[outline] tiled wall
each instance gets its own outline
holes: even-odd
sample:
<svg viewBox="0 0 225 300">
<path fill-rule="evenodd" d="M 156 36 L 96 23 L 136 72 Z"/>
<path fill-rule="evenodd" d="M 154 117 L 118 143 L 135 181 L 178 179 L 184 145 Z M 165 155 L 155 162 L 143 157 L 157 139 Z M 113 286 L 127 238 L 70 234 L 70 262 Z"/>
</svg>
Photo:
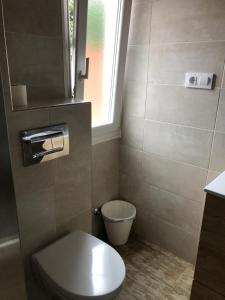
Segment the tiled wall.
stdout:
<svg viewBox="0 0 225 300">
<path fill-rule="evenodd" d="M 64 96 L 64 72 L 63 57 L 62 34 L 61 0 L 43 0 L 35 1 L 25 0 L 21 1 L 13 0 L 4 0 L 3 3 L 6 34 L 9 61 L 11 84 L 27 84 L 28 98 L 29 102 L 35 99 L 41 100 Z"/>
<path fill-rule="evenodd" d="M 93 146 L 92 149 L 92 208 L 98 208 L 102 206 L 106 202 L 111 200 L 118 199 L 119 191 L 119 142 L 117 138 L 113 140 L 104 142 Z M 93 216 L 92 220 L 93 232 L 96 236 L 100 235 L 104 232 L 104 228 L 101 216 Z"/>
<path fill-rule="evenodd" d="M 60 236 L 74 229 L 80 229 L 91 233 L 91 123 L 90 125 L 91 116 L 90 103 L 83 103 L 69 106 L 30 111 L 18 112 L 13 112 L 8 114 L 9 135 L 11 147 L 13 173 L 19 223 L 20 235 L 22 254 L 26 262 L 29 262 L 31 254 Z M 54 124 L 58 124 L 63 122 L 67 123 L 69 127 L 70 143 L 70 155 L 62 158 L 41 164 L 24 167 L 22 163 L 22 153 L 19 135 L 19 131 L 31 128 L 36 128 Z M 28 265 L 27 274 L 27 279 L 28 287 L 32 285 L 31 276 Z M 34 299 L 34 288 L 29 288 L 28 291 L 32 300 Z"/>
<path fill-rule="evenodd" d="M 137 218 L 135 231 L 140 237 L 154 242 L 182 257 L 192 262 L 195 261 L 204 200 L 203 187 L 220 172 L 225 169 L 225 83 L 223 79 L 225 54 L 225 2 L 220 0 L 185 0 L 134 0 L 132 10 L 124 89 L 124 107 L 122 133 L 122 142 L 120 150 L 121 165 L 120 170 L 120 195 L 137 205 Z M 216 74 L 215 89 L 211 91 L 186 89 L 184 85 L 185 71 L 212 72 Z"/>
<path fill-rule="evenodd" d="M 44 295 L 34 282 L 29 269 L 29 261 L 32 253 L 62 235 L 74 229 L 80 229 L 99 236 L 103 231 L 101 217 L 91 217 L 91 209 L 99 206 L 105 202 L 118 197 L 118 140 L 102 143 L 91 147 L 91 124 L 90 103 L 85 103 L 57 108 L 53 108 L 30 111 L 10 113 L 8 120 L 12 151 L 13 169 L 20 233 L 20 237 L 23 257 L 28 264 L 28 268 L 26 268 L 28 292 L 28 298 L 34 300 L 34 296 L 39 300 L 45 299 Z M 45 163 L 24 168 L 22 165 L 22 157 L 19 133 L 21 130 L 60 123 L 65 122 L 69 125 L 70 135 L 70 156 Z M 93 156 L 91 161 L 91 152 Z"/>
<path fill-rule="evenodd" d="M 98 235 L 102 233 L 103 229 L 100 217 L 91 216 L 91 208 L 97 207 L 109 200 L 116 198 L 118 194 L 118 140 L 102 143 L 91 147 L 91 124 L 90 103 L 85 103 L 57 108 L 53 108 L 30 111 L 10 113 L 8 120 L 9 124 L 9 131 L 11 140 L 14 180 L 17 204 L 22 252 L 25 262 L 28 262 L 28 268 L 26 268 L 28 292 L 28 298 L 34 300 L 34 296 L 39 300 L 45 299 L 44 295 L 34 282 L 29 269 L 29 262 L 31 254 L 60 236 L 74 229 L 80 229 Z M 19 135 L 20 130 L 60 123 L 65 122 L 69 125 L 70 135 L 70 156 L 45 163 L 24 168 L 22 165 L 22 156 Z M 91 152 L 93 156 L 91 161 Z"/>
</svg>

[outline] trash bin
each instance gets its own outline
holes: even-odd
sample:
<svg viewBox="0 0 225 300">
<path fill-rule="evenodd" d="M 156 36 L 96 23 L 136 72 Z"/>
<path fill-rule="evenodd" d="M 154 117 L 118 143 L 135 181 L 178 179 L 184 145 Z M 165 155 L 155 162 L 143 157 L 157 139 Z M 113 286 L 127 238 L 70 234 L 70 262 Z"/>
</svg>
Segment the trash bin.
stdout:
<svg viewBox="0 0 225 300">
<path fill-rule="evenodd" d="M 121 245 L 125 244 L 128 240 L 128 239 L 134 218 L 135 220 L 136 213 L 136 209 L 134 205 L 128 202 L 120 200 L 114 200 L 104 204 L 101 209 L 102 214 L 108 238 L 111 244 L 116 245 Z"/>
</svg>

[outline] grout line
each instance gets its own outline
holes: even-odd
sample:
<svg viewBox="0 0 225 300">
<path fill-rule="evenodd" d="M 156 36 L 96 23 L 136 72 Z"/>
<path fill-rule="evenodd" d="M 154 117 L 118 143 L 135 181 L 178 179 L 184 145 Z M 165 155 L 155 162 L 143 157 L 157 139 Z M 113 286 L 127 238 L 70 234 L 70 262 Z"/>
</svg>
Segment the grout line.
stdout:
<svg viewBox="0 0 225 300">
<path fill-rule="evenodd" d="M 124 142 L 120 144 L 120 146 L 129 149 L 129 148 L 133 151 L 135 151 L 140 153 L 143 155 L 149 156 L 152 155 L 156 156 L 160 159 L 166 160 L 177 163 L 182 164 L 193 167 L 193 168 L 197 168 L 201 170 L 207 171 L 218 172 L 216 173 L 221 173 L 219 170 L 211 169 L 209 171 L 208 167 L 202 167 L 197 165 L 191 164 L 193 163 L 185 162 L 180 160 L 172 159 L 162 155 L 160 155 L 156 153 L 148 151 L 146 151 L 143 149 L 135 147 L 136 146 Z M 223 134 L 225 135 L 225 133 L 223 132 L 217 132 Z M 141 164 L 142 166 L 142 161 Z"/>
<path fill-rule="evenodd" d="M 168 122 L 164 121 L 156 120 L 149 118 L 143 117 L 127 114 L 126 115 L 124 119 L 134 119 L 132 118 L 142 119 L 140 120 L 144 119 L 144 121 L 149 122 L 153 122 L 163 124 L 179 127 L 185 128 L 196 129 L 194 130 L 205 131 L 211 133 L 213 133 L 214 131 L 214 129 L 208 129 L 197 127 L 192 126 L 188 125 L 181 124 Z M 215 130 L 218 132 L 222 134 L 225 134 L 225 132 Z"/>
<path fill-rule="evenodd" d="M 182 41 L 166 42 L 160 42 L 162 43 L 152 42 L 153 47 L 154 46 L 158 46 L 169 45 L 173 45 L 190 44 L 199 44 L 216 43 L 224 43 L 225 41 L 225 40 L 205 40 L 199 41 L 195 40 L 197 41 Z M 134 45 L 135 47 L 135 44 Z"/>
<path fill-rule="evenodd" d="M 158 82 L 154 82 L 148 81 L 148 85 L 155 86 L 161 86 L 176 87 L 181 87 L 185 89 L 186 89 L 185 85 L 183 83 L 181 84 L 174 84 L 168 83 Z M 221 88 L 220 86 L 215 86 L 213 90 L 203 90 L 203 91 L 212 92 L 216 90 L 220 90 Z M 199 90 L 202 91 L 202 90 L 203 89 L 192 89 L 190 90 L 195 90 L 195 91 Z M 134 82 L 132 81 L 137 82 L 134 80 L 129 80 L 130 82 Z M 225 89 L 225 88 L 223 88 L 221 89 Z"/>
<path fill-rule="evenodd" d="M 162 187 L 155 184 L 146 180 L 147 179 L 142 179 L 143 182 L 147 185 L 157 189 L 161 191 L 163 191 L 178 197 L 181 197 L 187 200 L 199 205 L 201 209 L 201 205 L 203 201 L 203 199 L 200 199 L 200 201 L 195 199 L 195 200 L 192 198 L 190 198 L 179 193 L 180 194 L 173 192 L 175 191 L 173 191 L 163 188 Z M 130 174 L 129 172 L 122 170 L 119 172 L 122 173 L 124 175 L 125 175 L 129 176 Z"/>
<path fill-rule="evenodd" d="M 143 121 L 146 119 L 145 118 L 146 112 L 147 98 L 148 88 L 149 70 L 150 52 L 151 35 L 151 31 L 152 13 L 152 3 L 149 4 L 150 15 L 149 22 L 148 21 L 148 26 L 150 26 L 148 41 L 148 50 L 147 67 L 147 74 L 145 92 L 145 103 L 144 114 Z M 145 127 L 143 122 L 142 137 L 141 148 L 143 151 L 144 145 Z M 141 170 L 142 168 L 142 163 L 141 165 Z"/>
<path fill-rule="evenodd" d="M 185 89 L 186 89 L 183 83 L 181 84 L 173 84 L 169 83 L 157 82 L 148 81 L 147 83 L 148 87 L 149 85 L 152 86 L 158 86 L 175 87 L 181 87 Z M 125 82 L 128 84 L 131 83 L 129 84 L 136 83 L 142 83 L 143 85 L 143 82 L 139 80 L 129 79 Z M 222 87 L 220 86 L 215 86 L 213 90 L 206 90 L 204 91 L 210 92 L 210 91 L 212 92 L 216 90 L 225 90 L 225 87 L 220 88 Z M 196 92 L 196 89 L 195 90 Z"/>
<path fill-rule="evenodd" d="M 225 40 L 205 40 L 201 41 L 186 41 L 170 42 L 163 42 L 165 43 L 161 42 L 161 43 L 152 42 L 152 45 L 157 47 L 161 46 L 172 45 L 180 45 L 187 44 L 185 45 L 200 44 L 205 44 L 209 43 L 207 44 L 214 43 L 225 43 Z M 129 43 L 128 46 L 143 46 L 146 44 L 135 44 Z"/>
<path fill-rule="evenodd" d="M 124 143 L 125 144 L 121 144 L 122 147 L 131 148 L 131 150 L 135 150 L 137 152 L 141 152 L 142 155 L 151 156 L 151 155 L 156 156 L 160 159 L 165 160 L 166 160 L 177 163 L 185 165 L 191 167 L 199 169 L 203 171 L 208 171 L 208 168 L 206 168 L 199 166 L 186 162 L 174 159 L 169 158 L 165 156 L 160 155 L 152 152 L 147 152 L 142 149 L 136 147 L 132 145 Z M 219 172 L 221 171 L 215 170 L 209 170 L 215 172 Z"/>
<path fill-rule="evenodd" d="M 217 109 L 214 123 L 213 136 L 211 144 L 211 149 L 209 158 L 208 169 L 207 177 L 206 182 L 207 184 L 209 170 L 212 159 L 213 146 L 214 144 L 216 131 L 216 126 L 218 114 L 220 100 L 221 94 L 223 83 L 225 76 L 225 62 L 224 60 L 223 67 L 223 72 L 221 82 L 219 94 L 218 98 Z"/>
<path fill-rule="evenodd" d="M 132 45 L 128 44 L 128 49 L 129 47 L 142 48 L 149 48 L 149 44 L 140 44 Z"/>
<path fill-rule="evenodd" d="M 197 127 L 186 125 L 176 123 L 172 123 L 164 121 L 157 120 L 145 118 L 147 119 L 145 119 L 148 123 L 148 121 L 162 124 L 170 125 L 178 127 L 187 128 L 193 129 L 201 131 L 205 131 L 211 133 L 215 130 L 213 128 L 211 129 L 206 129 L 198 127 Z"/>
</svg>

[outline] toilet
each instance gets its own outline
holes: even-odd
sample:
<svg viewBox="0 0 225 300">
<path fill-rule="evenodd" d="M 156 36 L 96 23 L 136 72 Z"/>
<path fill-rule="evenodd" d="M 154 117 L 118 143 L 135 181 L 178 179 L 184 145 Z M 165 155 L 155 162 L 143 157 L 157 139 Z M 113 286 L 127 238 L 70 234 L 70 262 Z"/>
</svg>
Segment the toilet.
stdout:
<svg viewBox="0 0 225 300">
<path fill-rule="evenodd" d="M 100 300 L 114 299 L 120 292 L 125 276 L 125 266 L 123 260 L 116 250 L 107 244 L 91 235 L 81 231 L 76 231 L 71 233 L 45 248 L 32 256 L 32 264 L 35 275 L 46 290 L 52 297 L 52 299 L 67 300 L 93 299 Z"/>
</svg>

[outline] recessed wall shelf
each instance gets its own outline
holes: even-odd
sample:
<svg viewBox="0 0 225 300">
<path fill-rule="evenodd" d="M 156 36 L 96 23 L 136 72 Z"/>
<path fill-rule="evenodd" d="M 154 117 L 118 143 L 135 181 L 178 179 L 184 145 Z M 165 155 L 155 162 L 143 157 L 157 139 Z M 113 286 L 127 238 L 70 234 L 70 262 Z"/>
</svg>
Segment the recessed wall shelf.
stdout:
<svg viewBox="0 0 225 300">
<path fill-rule="evenodd" d="M 44 99 L 36 100 L 38 99 L 33 100 L 29 100 L 29 101 L 28 105 L 24 106 L 13 106 L 13 111 L 18 111 L 31 110 L 43 108 L 53 107 L 69 105 L 75 105 L 73 104 L 88 102 L 79 99 L 69 98 L 59 98 L 57 99 Z"/>
</svg>

